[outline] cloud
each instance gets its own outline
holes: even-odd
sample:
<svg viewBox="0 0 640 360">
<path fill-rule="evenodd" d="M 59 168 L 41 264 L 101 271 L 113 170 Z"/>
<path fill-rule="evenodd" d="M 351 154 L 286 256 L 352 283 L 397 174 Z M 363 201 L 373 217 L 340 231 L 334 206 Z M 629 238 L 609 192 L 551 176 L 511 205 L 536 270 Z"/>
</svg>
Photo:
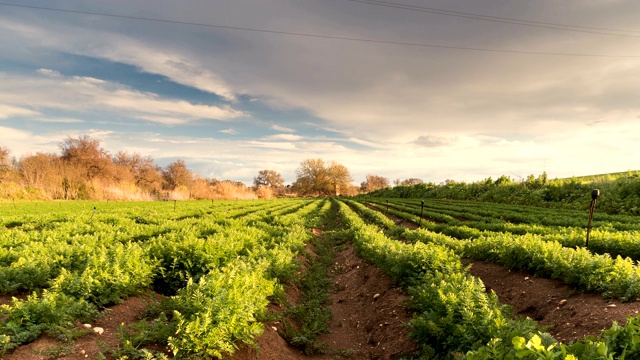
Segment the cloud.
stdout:
<svg viewBox="0 0 640 360">
<path fill-rule="evenodd" d="M 0 102 L 14 104 L 0 108 L 0 115 L 11 116 L 41 115 L 41 113 L 25 109 L 25 107 L 35 108 L 41 111 L 54 109 L 77 113 L 92 113 L 99 112 L 116 113 L 120 116 L 131 117 L 166 125 L 184 124 L 198 120 L 205 120 L 228 121 L 244 116 L 244 112 L 235 109 L 229 105 L 216 106 L 212 105 L 194 104 L 182 99 L 168 99 L 153 93 L 139 91 L 123 85 L 95 78 L 72 76 L 67 77 L 61 76 L 50 77 L 47 71 L 45 76 L 33 76 L 11 75 L 4 73 L 0 73 L 0 81 L 3 85 L 0 89 Z M 42 70 L 37 73 L 42 74 Z"/>
<path fill-rule="evenodd" d="M 0 119 L 6 119 L 14 117 L 19 117 L 36 116 L 41 115 L 41 113 L 29 109 L 0 103 Z"/>
<path fill-rule="evenodd" d="M 421 146 L 426 147 L 439 147 L 455 145 L 457 140 L 454 138 L 450 138 L 428 135 L 424 136 L 420 136 L 415 140 L 411 143 Z"/>
<path fill-rule="evenodd" d="M 621 170 L 636 166 L 634 160 L 640 157 L 638 146 L 639 82 L 640 60 L 636 58 L 587 58 L 476 52 L 327 40 L 61 14 L 51 16 L 33 12 L 0 13 L 0 60 L 41 69 L 31 76 L 0 74 L 0 103 L 19 109 L 41 113 L 36 117 L 82 119 L 98 116 L 140 120 L 146 132 L 124 135 L 117 132 L 104 137 L 111 149 L 128 148 L 148 149 L 159 159 L 186 157 L 198 162 L 203 175 L 228 178 L 255 173 L 267 165 L 292 177 L 296 165 L 309 156 L 344 162 L 358 180 L 372 172 L 394 179 L 416 177 L 437 183 L 447 178 L 468 181 L 514 173 L 540 173 L 545 170 L 553 177 Z M 268 3 L 238 0 L 191 6 L 160 0 L 153 3 L 156 16 L 211 23 L 211 13 L 224 14 L 229 24 L 269 29 L 471 47 L 538 51 L 638 55 L 640 48 L 636 39 L 569 32 L 459 19 L 346 2 L 334 7 L 324 2 L 300 2 L 277 0 Z M 640 3 L 602 0 L 599 7 L 576 0 L 541 7 L 524 1 L 507 7 L 499 1 L 445 3 L 451 11 L 486 13 L 515 18 L 561 19 L 565 22 L 605 27 L 634 28 Z M 69 77 L 52 70 L 67 53 L 131 65 L 179 84 L 219 96 L 214 105 L 171 98 L 110 82 L 107 78 Z M 251 118 L 269 125 L 245 133 L 256 134 L 253 140 L 205 138 L 221 134 L 232 134 L 236 126 L 182 138 L 175 135 L 180 125 L 198 123 L 204 129 L 208 121 L 234 121 L 246 116 L 241 106 L 252 108 Z M 119 7 L 131 13 L 142 13 L 149 4 L 117 1 L 92 3 L 88 8 L 110 12 Z M 272 121 L 282 113 L 299 115 L 299 123 Z M 311 131 L 298 135 L 298 124 Z M 55 134 L 45 134 L 41 145 Z"/>
<path fill-rule="evenodd" d="M 234 129 L 230 128 L 231 129 L 227 129 L 218 131 L 218 132 L 231 135 L 237 135 L 238 133 L 238 131 Z"/>
<path fill-rule="evenodd" d="M 85 121 L 83 120 L 74 118 L 52 117 L 41 117 L 37 118 L 33 118 L 33 120 L 44 123 L 65 123 L 69 124 L 76 123 L 82 123 Z"/>
<path fill-rule="evenodd" d="M 295 130 L 287 127 L 275 124 L 274 123 L 271 127 L 271 129 L 281 132 L 289 133 L 294 132 L 295 132 Z"/>
<path fill-rule="evenodd" d="M 27 41 L 32 47 L 37 46 L 78 55 L 98 58 L 134 66 L 145 72 L 164 76 L 174 82 L 206 92 L 217 95 L 228 101 L 236 101 L 236 93 L 216 74 L 199 58 L 186 56 L 179 51 L 166 46 L 156 46 L 129 36 L 119 34 L 115 31 L 107 31 L 86 27 L 80 31 L 70 23 L 63 23 L 52 21 L 48 19 L 37 23 L 25 24 L 5 17 L 0 19 L 0 27 L 7 36 L 13 36 L 14 41 Z M 53 77 L 59 76 L 58 72 L 47 69 L 40 69 L 40 73 Z"/>
<path fill-rule="evenodd" d="M 273 141 L 291 141 L 293 142 L 302 140 L 304 137 L 298 135 L 290 134 L 275 134 L 277 135 L 273 135 L 265 137 L 264 140 Z"/>
<path fill-rule="evenodd" d="M 45 76 L 55 78 L 59 78 L 63 76 L 57 71 L 56 71 L 49 69 L 42 68 L 37 70 L 38 73 Z"/>
<path fill-rule="evenodd" d="M 383 147 L 380 143 L 370 141 L 353 137 L 351 137 L 347 139 L 348 141 L 356 144 L 370 147 L 379 149 Z"/>
</svg>

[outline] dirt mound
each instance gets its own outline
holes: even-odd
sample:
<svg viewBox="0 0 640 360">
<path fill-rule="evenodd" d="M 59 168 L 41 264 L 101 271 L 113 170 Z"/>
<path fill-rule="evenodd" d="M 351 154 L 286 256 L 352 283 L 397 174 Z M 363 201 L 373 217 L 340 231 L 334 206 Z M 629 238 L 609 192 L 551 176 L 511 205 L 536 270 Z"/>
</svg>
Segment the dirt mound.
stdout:
<svg viewBox="0 0 640 360">
<path fill-rule="evenodd" d="M 478 261 L 466 260 L 472 264 L 469 272 L 483 281 L 488 290 L 493 290 L 503 304 L 507 304 L 513 307 L 516 314 L 534 319 L 544 326 L 548 326 L 548 332 L 558 340 L 564 342 L 569 342 L 581 339 L 591 335 L 598 336 L 601 330 L 609 329 L 614 321 L 621 325 L 625 323 L 628 316 L 636 316 L 640 310 L 640 302 L 623 303 L 619 301 L 608 300 L 597 294 L 586 294 L 578 292 L 561 281 L 535 277 L 519 271 L 510 271 L 499 265 Z"/>
<path fill-rule="evenodd" d="M 335 281 L 336 291 L 332 296 L 332 303 L 333 318 L 331 325 L 332 332 L 320 338 L 332 348 L 341 350 L 345 354 L 350 354 L 359 359 L 394 359 L 397 355 L 412 353 L 417 349 L 414 342 L 410 340 L 405 325 L 411 318 L 411 313 L 403 304 L 407 297 L 381 270 L 358 257 L 352 247 L 340 253 L 337 258 L 334 269 L 337 274 Z"/>
<path fill-rule="evenodd" d="M 299 350 L 289 346 L 279 334 L 277 328 L 271 323 L 266 323 L 264 332 L 256 341 L 255 347 L 241 346 L 239 350 L 234 354 L 233 359 L 236 360 L 292 360 L 314 358 L 310 356 L 305 356 L 305 354 Z"/>
<path fill-rule="evenodd" d="M 151 299 L 143 296 L 127 298 L 120 304 L 115 305 L 104 310 L 101 317 L 92 325 L 92 329 L 103 329 L 102 333 L 92 332 L 79 338 L 75 344 L 60 341 L 47 336 L 43 336 L 33 342 L 18 348 L 2 357 L 3 360 L 44 360 L 54 358 L 66 360 L 85 359 L 96 359 L 101 350 L 100 342 L 110 346 L 116 346 L 119 340 L 115 332 L 122 323 L 129 324 L 137 321 Z M 78 328 L 84 328 L 79 323 Z"/>
</svg>

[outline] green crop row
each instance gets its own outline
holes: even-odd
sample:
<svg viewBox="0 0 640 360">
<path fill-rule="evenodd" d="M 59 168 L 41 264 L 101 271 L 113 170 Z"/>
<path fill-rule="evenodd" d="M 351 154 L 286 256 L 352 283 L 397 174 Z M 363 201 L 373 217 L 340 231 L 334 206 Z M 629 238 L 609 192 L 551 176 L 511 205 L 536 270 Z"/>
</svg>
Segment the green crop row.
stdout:
<svg viewBox="0 0 640 360">
<path fill-rule="evenodd" d="M 514 224 L 530 224 L 542 226 L 561 227 L 582 227 L 586 226 L 588 211 L 553 209 L 530 206 L 489 203 L 483 202 L 434 199 L 425 199 L 425 211 L 429 211 L 444 214 L 461 220 L 484 221 L 488 222 L 495 221 L 508 222 Z M 603 227 L 612 230 L 640 230 L 640 226 L 635 216 L 606 214 L 598 212 L 597 205 L 592 225 L 595 228 Z M 392 204 L 401 204 L 409 207 L 420 208 L 422 202 L 417 199 L 380 199 L 369 198 L 365 200 L 383 204 L 388 200 Z"/>
<path fill-rule="evenodd" d="M 606 227 L 592 229 L 588 250 L 595 254 L 628 257 L 634 260 L 640 260 L 640 232 L 635 230 L 625 231 L 616 231 Z M 442 233 L 460 239 L 474 239 L 483 236 L 500 236 L 498 231 L 492 231 L 481 223 L 475 222 L 467 222 L 451 221 L 447 223 L 435 223 L 427 221 L 422 221 L 422 227 L 432 231 Z M 524 234 L 520 231 L 514 232 L 518 235 L 541 234 L 539 240 L 560 243 L 563 247 L 574 248 L 584 247 L 585 243 L 586 230 L 578 228 L 563 228 L 557 227 L 553 228 L 549 227 L 526 225 L 533 228 Z M 389 211 L 384 204 L 373 203 L 370 205 L 381 211 L 387 211 L 392 215 L 406 219 L 416 224 L 420 222 L 419 209 L 409 209 L 400 205 L 389 206 Z M 506 230 L 501 233 L 515 233 Z"/>
<path fill-rule="evenodd" d="M 570 285 L 585 291 L 601 293 L 605 296 L 621 299 L 625 301 L 633 301 L 640 297 L 640 270 L 631 258 L 618 256 L 614 258 L 607 253 L 595 254 L 591 251 L 582 247 L 565 247 L 551 236 L 527 235 L 514 235 L 507 233 L 481 231 L 463 226 L 454 226 L 430 223 L 425 225 L 424 229 L 413 231 L 406 230 L 401 236 L 407 240 L 433 242 L 445 245 L 453 249 L 459 254 L 472 258 L 500 264 L 509 268 L 521 270 L 543 277 L 559 279 Z M 623 243 L 617 241 L 609 241 L 610 246 L 605 247 L 603 241 L 597 241 L 590 246 L 610 249 Z M 415 221 L 415 215 L 404 216 Z M 402 212 L 394 212 L 394 215 L 402 216 Z M 632 248 L 637 248 L 637 244 L 631 244 Z"/>
<path fill-rule="evenodd" d="M 7 231 L 23 235 L 20 242 L 0 244 L 0 287 L 3 293 L 33 291 L 32 295 L 23 300 L 16 298 L 9 304 L 1 306 L 2 321 L 0 325 L 0 351 L 4 351 L 34 339 L 43 332 L 67 327 L 75 321 L 91 319 L 102 306 L 116 303 L 126 297 L 152 288 L 170 296 L 173 312 L 164 314 L 175 331 L 167 343 L 176 354 L 198 354 L 213 356 L 228 352 L 238 341 L 249 342 L 261 327 L 254 319 L 261 314 L 278 283 L 287 279 L 296 269 L 296 256 L 311 236 L 306 226 L 317 224 L 330 205 L 327 201 L 284 200 L 222 204 L 193 203 L 183 204 L 174 212 L 139 214 L 143 209 L 136 210 L 117 208 L 116 204 L 109 204 L 109 211 L 97 212 L 88 223 L 83 215 L 73 220 L 70 216 L 49 226 L 46 219 L 53 216 L 29 219 L 45 225 L 37 228 L 27 221 Z M 241 303 L 237 297 L 247 295 Z"/>
<path fill-rule="evenodd" d="M 352 231 L 354 243 L 362 256 L 377 265 L 406 286 L 415 310 L 414 318 L 409 325 L 416 341 L 423 346 L 423 357 L 440 359 L 463 358 L 477 360 L 506 359 L 633 359 L 640 355 L 640 320 L 631 317 L 624 328 L 616 325 L 604 332 L 601 339 L 589 338 L 568 345 L 560 343 L 544 332 L 533 322 L 527 319 L 515 319 L 507 308 L 500 305 L 494 293 L 487 294 L 481 281 L 467 274 L 457 254 L 449 249 L 450 244 L 462 243 L 445 235 L 432 233 L 422 229 L 407 232 L 403 235 L 412 234 L 429 241 L 407 244 L 390 239 L 383 234 L 377 226 L 367 224 L 345 204 L 341 204 L 342 219 Z M 451 247 L 460 249 L 459 244 Z M 470 244 L 475 241 L 461 242 Z"/>
</svg>

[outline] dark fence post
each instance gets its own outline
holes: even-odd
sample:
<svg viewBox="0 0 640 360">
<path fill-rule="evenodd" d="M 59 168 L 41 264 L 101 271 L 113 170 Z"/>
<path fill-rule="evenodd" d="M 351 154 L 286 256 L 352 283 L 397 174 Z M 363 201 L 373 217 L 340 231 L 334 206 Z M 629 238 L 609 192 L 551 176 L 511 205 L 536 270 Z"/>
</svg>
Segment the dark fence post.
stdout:
<svg viewBox="0 0 640 360">
<path fill-rule="evenodd" d="M 592 199 L 590 207 L 590 211 L 587 230 L 585 247 L 588 247 L 589 237 L 591 229 L 591 224 L 594 211 L 597 199 L 601 192 L 597 189 L 593 189 L 591 195 Z"/>
</svg>

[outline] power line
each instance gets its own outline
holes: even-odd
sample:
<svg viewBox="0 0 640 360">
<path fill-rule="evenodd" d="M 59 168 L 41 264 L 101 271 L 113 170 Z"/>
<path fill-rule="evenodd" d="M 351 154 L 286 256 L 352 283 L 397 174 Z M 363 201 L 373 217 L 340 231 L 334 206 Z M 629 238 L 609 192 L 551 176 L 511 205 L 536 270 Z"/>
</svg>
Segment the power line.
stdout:
<svg viewBox="0 0 640 360">
<path fill-rule="evenodd" d="M 627 58 L 640 58 L 640 55 L 609 55 L 605 54 L 571 53 L 541 52 L 533 51 L 513 50 L 452 46 L 432 44 L 380 40 L 372 39 L 337 36 L 271 30 L 230 26 L 162 19 L 143 17 L 112 14 L 73 10 L 44 7 L 13 4 L 7 3 L 0 3 L 0 6 L 4 6 L 46 11 L 69 13 L 135 20 L 147 21 L 183 25 L 197 26 L 223 29 L 272 34 L 305 37 L 334 40 L 385 44 L 418 47 L 482 52 L 503 53 L 533 55 L 544 55 L 574 57 Z"/>
<path fill-rule="evenodd" d="M 595 27 L 544 22 L 504 17 L 500 17 L 476 14 L 454 11 L 440 9 L 378 0 L 343 0 L 354 2 L 400 9 L 417 11 L 421 12 L 479 20 L 517 25 L 567 31 L 604 35 L 626 37 L 640 37 L 640 31 L 636 30 L 630 30 Z"/>
</svg>

